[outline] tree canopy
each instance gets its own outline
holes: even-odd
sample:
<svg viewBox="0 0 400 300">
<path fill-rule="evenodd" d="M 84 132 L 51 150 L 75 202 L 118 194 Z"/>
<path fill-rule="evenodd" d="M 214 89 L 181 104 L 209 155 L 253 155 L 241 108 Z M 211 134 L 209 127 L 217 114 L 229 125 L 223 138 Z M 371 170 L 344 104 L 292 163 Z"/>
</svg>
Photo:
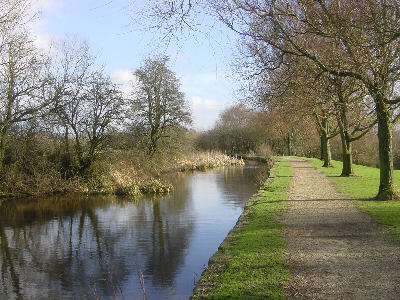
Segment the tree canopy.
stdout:
<svg viewBox="0 0 400 300">
<path fill-rule="evenodd" d="M 137 80 L 137 84 L 132 93 L 132 103 L 133 109 L 136 113 L 136 121 L 146 129 L 146 134 L 149 138 L 148 151 L 151 154 L 157 150 L 158 141 L 166 135 L 169 128 L 188 125 L 191 123 L 191 115 L 188 109 L 184 98 L 184 94 L 180 91 L 180 81 L 167 65 L 169 58 L 165 56 L 146 59 L 143 66 L 135 71 L 134 74 Z"/>
</svg>

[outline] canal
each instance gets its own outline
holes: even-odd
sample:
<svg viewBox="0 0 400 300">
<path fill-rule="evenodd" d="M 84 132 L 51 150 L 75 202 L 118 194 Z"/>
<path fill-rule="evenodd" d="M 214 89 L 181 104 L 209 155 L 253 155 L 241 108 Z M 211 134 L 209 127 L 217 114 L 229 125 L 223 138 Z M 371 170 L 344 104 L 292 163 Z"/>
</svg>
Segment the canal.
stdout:
<svg viewBox="0 0 400 300">
<path fill-rule="evenodd" d="M 72 195 L 40 199 L 15 200 L 4 202 L 0 209 L 0 299 L 143 299 L 144 292 L 148 299 L 188 299 L 196 282 L 211 256 L 236 222 L 246 202 L 257 189 L 255 182 L 261 168 L 252 165 L 242 167 L 226 168 L 188 174 L 174 174 L 172 179 L 175 188 L 173 193 L 160 197 L 144 197 L 134 200 L 112 196 L 92 196 Z"/>
</svg>

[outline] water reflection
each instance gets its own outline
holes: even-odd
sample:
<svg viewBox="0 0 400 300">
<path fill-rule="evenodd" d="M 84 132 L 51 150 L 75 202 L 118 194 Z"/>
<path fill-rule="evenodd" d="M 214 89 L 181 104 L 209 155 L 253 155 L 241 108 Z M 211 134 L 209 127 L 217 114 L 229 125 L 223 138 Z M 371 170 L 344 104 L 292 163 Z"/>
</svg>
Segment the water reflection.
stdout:
<svg viewBox="0 0 400 300">
<path fill-rule="evenodd" d="M 180 175 L 176 180 L 174 193 L 166 197 L 156 198 L 143 198 L 136 201 L 107 196 L 83 197 L 79 195 L 45 199 L 3 202 L 0 211 L 0 258 L 1 264 L 0 299 L 49 299 L 113 298 L 143 299 L 138 273 L 143 272 L 147 299 L 186 299 L 190 296 L 194 282 L 209 258 L 235 223 L 245 202 L 255 190 L 255 185 L 248 180 L 257 172 L 256 168 L 230 168 L 188 175 Z"/>
</svg>

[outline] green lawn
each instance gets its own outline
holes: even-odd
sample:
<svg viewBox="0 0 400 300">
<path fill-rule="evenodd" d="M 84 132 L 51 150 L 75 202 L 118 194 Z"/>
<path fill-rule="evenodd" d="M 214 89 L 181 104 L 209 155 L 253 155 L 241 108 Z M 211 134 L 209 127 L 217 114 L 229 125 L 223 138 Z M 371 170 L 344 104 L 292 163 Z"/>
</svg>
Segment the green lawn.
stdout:
<svg viewBox="0 0 400 300">
<path fill-rule="evenodd" d="M 322 162 L 318 159 L 305 158 L 309 162 L 319 170 L 327 174 L 328 178 L 334 182 L 338 190 L 343 193 L 343 194 L 355 199 L 355 204 L 363 211 L 371 215 L 373 219 L 391 232 L 398 241 L 400 241 L 400 201 L 376 201 L 370 200 L 378 194 L 379 180 L 379 169 L 375 168 L 357 165 L 354 165 L 354 173 L 357 175 L 353 177 L 340 177 L 342 163 L 337 161 L 333 161 L 333 168 L 322 168 Z M 394 173 L 395 184 L 399 187 L 400 185 L 400 170 L 396 170 Z"/>
<path fill-rule="evenodd" d="M 285 299 L 283 288 L 290 276 L 283 259 L 284 241 L 281 236 L 282 225 L 277 220 L 277 215 L 286 205 L 287 191 L 290 184 L 291 167 L 288 161 L 278 161 L 273 171 L 276 177 L 270 180 L 248 203 L 238 223 L 221 245 L 218 251 L 210 260 L 209 266 L 203 274 L 194 292 L 193 299 Z"/>
</svg>

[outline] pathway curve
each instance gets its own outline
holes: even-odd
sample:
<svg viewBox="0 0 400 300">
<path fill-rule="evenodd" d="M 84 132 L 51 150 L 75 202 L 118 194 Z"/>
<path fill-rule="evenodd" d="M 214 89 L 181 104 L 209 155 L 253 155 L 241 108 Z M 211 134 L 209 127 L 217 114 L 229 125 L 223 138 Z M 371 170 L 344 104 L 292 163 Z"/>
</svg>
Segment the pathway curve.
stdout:
<svg viewBox="0 0 400 300">
<path fill-rule="evenodd" d="M 289 195 L 289 205 L 283 216 L 283 221 L 286 226 L 284 234 L 287 244 L 285 257 L 290 266 L 291 280 L 286 290 L 287 299 L 400 299 L 400 245 L 387 238 L 369 216 L 359 211 L 353 203 L 338 192 L 323 174 L 314 169 L 309 163 L 298 159 L 290 158 L 292 166 L 292 183 Z"/>
</svg>

